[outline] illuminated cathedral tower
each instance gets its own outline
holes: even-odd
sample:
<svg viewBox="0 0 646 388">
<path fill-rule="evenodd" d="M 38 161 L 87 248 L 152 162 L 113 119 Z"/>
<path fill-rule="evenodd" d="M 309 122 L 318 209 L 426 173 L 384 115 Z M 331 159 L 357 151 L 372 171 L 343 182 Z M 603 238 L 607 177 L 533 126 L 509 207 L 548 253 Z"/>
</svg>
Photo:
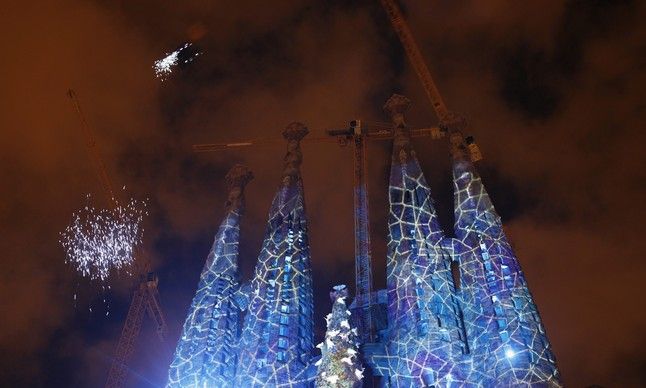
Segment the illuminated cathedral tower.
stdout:
<svg viewBox="0 0 646 388">
<path fill-rule="evenodd" d="M 461 288 L 460 293 L 464 314 L 464 319 L 475 374 L 471 377 L 481 384 L 503 386 L 533 385 L 538 386 L 558 386 L 560 377 L 545 332 L 518 261 L 504 233 L 500 219 L 469 156 L 461 131 L 463 126 L 459 121 L 448 127 L 453 165 L 454 196 L 455 204 L 455 231 L 456 237 L 453 241 L 454 259 L 460 263 Z"/>
<path fill-rule="evenodd" d="M 220 226 L 200 277 L 197 291 L 191 305 L 169 372 L 168 387 L 216 387 L 231 386 L 230 381 L 234 377 L 236 365 L 236 345 L 239 328 L 240 311 L 234 299 L 239 287 L 238 260 L 239 225 L 241 215 L 244 209 L 244 200 L 243 193 L 245 185 L 252 179 L 252 174 L 246 167 L 238 165 L 230 170 L 226 177 L 229 193 L 226 205 L 226 215 Z"/>
<path fill-rule="evenodd" d="M 267 386 L 282 387 L 302 387 L 314 376 L 309 370 L 313 343 L 313 302 L 310 257 L 300 165 L 302 161 L 300 141 L 309 131 L 302 123 L 291 123 L 282 133 L 288 142 L 288 149 L 285 159 L 282 181 L 272 203 L 265 238 L 251 284 L 249 305 L 242 332 L 239 348 L 239 356 L 236 382 L 239 387 Z"/>
<path fill-rule="evenodd" d="M 392 118 L 394 141 L 389 185 L 388 252 L 386 270 L 386 289 L 375 293 L 376 343 L 363 343 L 361 361 L 371 367 L 373 376 L 380 376 L 383 387 L 420 387 L 561 386 L 560 377 L 542 324 L 519 264 L 504 233 L 501 222 L 471 160 L 473 145 L 467 145 L 462 135 L 465 120 L 450 114 L 441 124 L 441 130 L 449 135 L 455 199 L 455 237 L 445 235 L 438 220 L 429 188 L 410 141 L 410 132 L 403 118 L 411 102 L 405 96 L 393 95 L 383 107 Z M 243 190 L 252 175 L 245 167 L 237 166 L 226 176 L 230 191 L 226 214 L 204 268 L 169 373 L 169 387 L 312 387 L 316 378 L 316 364 L 320 365 L 318 384 L 336 386 L 340 379 L 350 385 L 358 383 L 360 367 L 348 368 L 338 363 L 334 340 L 343 339 L 339 327 L 350 329 L 349 322 L 341 318 L 328 328 L 322 360 L 313 364 L 313 296 L 309 246 L 300 166 L 302 162 L 300 142 L 308 132 L 303 124 L 291 123 L 282 133 L 288 143 L 281 182 L 271 206 L 265 237 L 252 280 L 240 287 L 237 266 L 239 222 L 243 207 Z M 348 365 L 360 362 L 351 357 L 344 362 Z M 336 302 L 346 304 L 338 293 Z"/>
<path fill-rule="evenodd" d="M 389 189 L 390 212 L 389 219 L 389 236 L 387 266 L 388 320 L 389 333 L 386 346 L 391 387 L 445 386 L 452 382 L 460 383 L 463 379 L 458 363 L 468 351 L 458 303 L 454 295 L 455 288 L 451 272 L 451 257 L 442 247 L 444 237 L 431 198 L 430 191 L 410 143 L 410 135 L 405 123 L 403 114 L 411 103 L 405 96 L 393 95 L 383 108 L 391 115 L 394 127 L 394 140 Z"/>
<path fill-rule="evenodd" d="M 455 238 L 444 235 L 434 208 L 431 193 L 410 143 L 410 136 L 403 115 L 411 103 L 405 97 L 394 94 L 383 107 L 392 117 L 394 138 L 389 190 L 390 215 L 387 266 L 387 327 L 381 330 L 380 343 L 364 346 L 364 358 L 385 386 L 393 387 L 512 386 L 560 386 L 559 375 L 547 338 L 518 262 L 504 234 L 500 220 L 471 160 L 473 146 L 467 145 L 461 134 L 465 121 L 452 114 L 441 125 L 443 132 L 449 134 L 450 138 L 455 194 Z"/>
</svg>

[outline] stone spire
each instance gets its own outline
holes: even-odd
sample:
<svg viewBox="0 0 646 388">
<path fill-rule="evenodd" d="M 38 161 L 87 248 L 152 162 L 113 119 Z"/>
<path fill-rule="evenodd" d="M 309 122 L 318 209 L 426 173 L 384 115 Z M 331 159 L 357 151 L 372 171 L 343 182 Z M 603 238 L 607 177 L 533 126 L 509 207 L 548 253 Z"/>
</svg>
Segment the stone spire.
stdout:
<svg viewBox="0 0 646 388">
<path fill-rule="evenodd" d="M 409 158 L 415 156 L 414 152 L 410 144 L 410 132 L 406 124 L 404 114 L 407 112 L 411 105 L 410 100 L 405 96 L 397 94 L 393 94 L 384 105 L 383 109 L 391 118 L 394 132 L 393 153 L 393 161 L 397 160 L 403 165 Z"/>
<path fill-rule="evenodd" d="M 305 125 L 299 122 L 292 122 L 282 132 L 283 136 L 287 141 L 287 152 L 284 158 L 283 179 L 283 184 L 288 185 L 295 182 L 300 179 L 300 168 L 303 159 L 302 152 L 300 148 L 300 142 L 309 132 Z"/>
<path fill-rule="evenodd" d="M 432 203 L 431 192 L 411 145 L 409 132 L 405 123 L 404 114 L 411 102 L 402 95 L 392 95 L 383 109 L 390 114 L 394 128 L 393 152 L 389 188 L 390 215 L 388 220 L 389 230 L 387 265 L 387 279 L 389 340 L 387 348 L 389 367 L 392 373 L 390 383 L 394 386 L 445 386 L 450 379 L 459 378 L 460 374 L 453 362 L 454 358 L 464 353 L 463 331 L 459 317 L 457 301 L 453 296 L 454 288 L 450 267 L 450 256 L 442 248 L 443 234 L 437 215 Z"/>
<path fill-rule="evenodd" d="M 241 336 L 236 384 L 241 387 L 281 386 L 288 387 L 304 387 L 312 377 L 308 373 L 313 345 L 313 291 L 306 215 L 304 205 L 303 188 L 300 170 L 302 159 L 299 142 L 307 133 L 307 128 L 302 123 L 292 123 L 282 132 L 288 143 L 281 183 L 276 193 L 269 213 L 265 238 L 257 261 L 251 286 L 249 308 L 245 318 Z"/>
<path fill-rule="evenodd" d="M 240 216 L 244 205 L 243 200 L 244 187 L 252 178 L 252 173 L 244 166 L 236 165 L 227 173 L 226 180 L 229 189 L 228 198 L 226 202 L 226 214 L 219 228 L 201 274 L 197 290 L 186 318 L 170 369 L 167 387 L 212 386 L 227 387 L 235 375 L 237 354 L 237 348 L 233 345 L 237 342 L 240 313 L 235 301 L 235 294 L 239 287 L 238 258 L 239 228 Z"/>
<path fill-rule="evenodd" d="M 500 218 L 470 157 L 462 135 L 464 123 L 458 119 L 446 127 L 450 134 L 455 206 L 455 237 L 453 241 L 454 259 L 460 263 L 462 306 L 466 332 L 476 371 L 480 372 L 480 381 L 487 385 L 513 386 L 524 385 L 559 386 L 559 376 L 551 350 L 536 308 L 519 263 L 505 235 Z"/>
<path fill-rule="evenodd" d="M 244 209 L 244 188 L 253 178 L 253 173 L 244 165 L 237 164 L 229 170 L 225 178 L 226 183 L 228 190 L 228 197 L 225 203 L 225 208 L 227 212 L 238 208 L 242 212 Z"/>
</svg>

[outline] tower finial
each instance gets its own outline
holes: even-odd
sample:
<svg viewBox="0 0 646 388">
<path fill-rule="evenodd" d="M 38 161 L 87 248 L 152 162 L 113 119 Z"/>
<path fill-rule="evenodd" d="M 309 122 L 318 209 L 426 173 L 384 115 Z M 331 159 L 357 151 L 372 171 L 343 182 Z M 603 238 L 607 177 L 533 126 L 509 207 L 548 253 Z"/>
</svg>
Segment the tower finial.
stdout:
<svg viewBox="0 0 646 388">
<path fill-rule="evenodd" d="M 405 122 L 404 113 L 410 108 L 411 102 L 407 97 L 397 94 L 393 94 L 387 101 L 383 107 L 384 111 L 390 115 L 394 127 L 393 160 L 398 159 L 400 164 L 405 164 L 410 156 L 414 156 L 414 152 L 411 147 L 410 142 L 410 135 Z"/>
<path fill-rule="evenodd" d="M 303 123 L 297 122 L 291 122 L 283 131 L 283 136 L 288 142 L 287 153 L 284 158 L 283 182 L 286 186 L 300 178 L 300 166 L 302 163 L 302 153 L 300 147 L 300 142 L 309 132 L 307 128 Z"/>
<path fill-rule="evenodd" d="M 410 108 L 411 102 L 408 98 L 402 95 L 397 94 L 393 94 L 386 102 L 383 107 L 384 111 L 388 113 L 391 117 L 391 119 L 396 129 L 406 127 L 404 117 L 404 113 Z"/>
<path fill-rule="evenodd" d="M 228 189 L 228 197 L 225 206 L 226 211 L 237 209 L 243 210 L 244 206 L 244 188 L 253 178 L 253 174 L 246 166 L 239 164 L 235 164 L 229 171 L 225 177 L 226 184 Z"/>
</svg>

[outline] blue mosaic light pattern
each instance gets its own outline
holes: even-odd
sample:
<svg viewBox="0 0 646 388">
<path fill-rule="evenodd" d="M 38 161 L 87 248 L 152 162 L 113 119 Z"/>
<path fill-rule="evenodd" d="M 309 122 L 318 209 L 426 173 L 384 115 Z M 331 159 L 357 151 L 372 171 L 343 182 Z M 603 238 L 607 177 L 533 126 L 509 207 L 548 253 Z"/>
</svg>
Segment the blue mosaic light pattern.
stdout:
<svg viewBox="0 0 646 388">
<path fill-rule="evenodd" d="M 222 387 L 234 377 L 236 363 L 235 344 L 237 339 L 239 312 L 234 300 L 234 295 L 238 288 L 238 249 L 240 208 L 234 208 L 229 210 L 220 227 L 201 275 L 197 291 L 190 308 L 169 372 L 168 387 Z"/>
<path fill-rule="evenodd" d="M 551 349 L 521 268 L 503 230 L 501 221 L 476 170 L 467 155 L 461 133 L 456 131 L 451 134 L 455 207 L 455 231 L 456 237 L 453 241 L 454 259 L 459 262 L 462 285 L 460 292 L 466 329 L 478 383 L 486 385 L 515 386 L 521 385 L 560 386 L 559 375 Z"/>
<path fill-rule="evenodd" d="M 431 193 L 410 144 L 403 115 L 410 103 L 404 96 L 393 95 L 384 108 L 391 114 L 395 130 L 389 192 L 390 207 L 388 256 L 387 267 L 388 327 L 381 346 L 368 346 L 369 354 L 364 355 L 392 387 L 449 386 L 560 386 L 559 376 L 552 352 L 520 266 L 505 236 L 500 219 L 470 159 L 461 132 L 449 127 L 455 191 L 455 238 L 444 237 L 432 204 Z M 452 261 L 456 270 L 452 274 Z"/>
<path fill-rule="evenodd" d="M 454 295 L 454 286 L 450 267 L 451 257 L 441 248 L 444 237 L 431 201 L 430 191 L 410 143 L 409 137 L 401 115 L 410 102 L 403 96 L 393 96 L 384 107 L 393 115 L 402 119 L 395 130 L 395 137 L 389 187 L 390 210 L 387 273 L 389 334 L 386 348 L 390 373 L 390 384 L 394 387 L 425 386 L 436 384 L 442 385 L 452 381 L 459 382 L 462 378 L 459 367 L 455 362 L 467 352 L 457 300 Z"/>
<path fill-rule="evenodd" d="M 310 258 L 302 183 L 299 168 L 302 158 L 298 144 L 299 140 L 308 132 L 302 124 L 293 123 L 283 133 L 289 141 L 282 184 L 273 200 L 264 242 L 259 256 L 251 286 L 249 308 L 245 319 L 239 347 L 239 358 L 236 382 L 239 387 L 271 386 L 280 387 L 303 387 L 314 378 L 309 370 L 313 347 L 313 302 Z"/>
<path fill-rule="evenodd" d="M 405 97 L 394 95 L 385 106 L 393 119 L 395 134 L 389 189 L 390 210 L 387 267 L 387 321 L 379 331 L 379 343 L 363 345 L 363 359 L 388 387 L 417 387 L 560 386 L 559 374 L 542 324 L 519 264 L 504 233 L 500 219 L 471 161 L 460 131 L 449 126 L 455 194 L 455 238 L 445 236 L 439 224 L 429 188 L 411 145 L 403 114 L 410 103 Z M 302 160 L 299 142 L 308 132 L 302 124 L 292 123 L 283 133 L 288 142 L 282 182 L 272 203 L 265 238 L 252 281 L 242 286 L 238 285 L 237 254 L 241 191 L 232 190 L 229 210 L 221 226 L 206 264 L 169 373 L 169 387 L 308 387 L 314 383 L 317 368 L 312 363 L 313 309 L 312 280 L 300 164 Z M 242 327 L 238 324 L 243 310 L 247 310 Z"/>
</svg>

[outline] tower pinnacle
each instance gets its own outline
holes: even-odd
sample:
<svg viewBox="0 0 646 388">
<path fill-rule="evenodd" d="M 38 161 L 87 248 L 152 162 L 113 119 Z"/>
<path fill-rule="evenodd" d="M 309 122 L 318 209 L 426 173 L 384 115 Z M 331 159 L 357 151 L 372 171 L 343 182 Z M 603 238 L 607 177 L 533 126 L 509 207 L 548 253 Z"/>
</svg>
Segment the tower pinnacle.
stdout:
<svg viewBox="0 0 646 388">
<path fill-rule="evenodd" d="M 300 142 L 309 132 L 306 126 L 299 122 L 291 122 L 283 131 L 283 136 L 288 142 L 287 153 L 284 158 L 283 181 L 283 185 L 288 185 L 298 180 L 300 176 L 300 167 L 303 159 L 300 147 Z"/>
<path fill-rule="evenodd" d="M 225 205 L 226 213 L 216 234 L 201 274 L 197 289 L 190 308 L 170 367 L 167 388 L 178 388 L 192 386 L 229 386 L 229 382 L 235 376 L 237 355 L 231 345 L 238 340 L 240 314 L 235 295 L 239 288 L 238 249 L 240 229 L 239 225 L 244 204 L 243 192 L 245 185 L 254 177 L 246 166 L 236 165 L 226 175 L 226 183 L 229 189 L 228 198 Z"/>
<path fill-rule="evenodd" d="M 406 126 L 404 114 L 410 108 L 411 102 L 407 97 L 397 94 L 393 94 L 383 106 L 384 111 L 390 115 L 393 125 L 394 130 L 393 157 L 398 157 L 400 164 L 405 164 L 410 156 L 415 156 L 410 143 L 410 134 Z"/>
<path fill-rule="evenodd" d="M 393 94 L 386 102 L 383 107 L 383 110 L 390 115 L 395 128 L 402 128 L 406 126 L 404 119 L 404 113 L 409 109 L 411 105 L 411 101 L 406 97 L 402 95 L 397 94 Z"/>
<path fill-rule="evenodd" d="M 253 178 L 253 174 L 245 165 L 237 164 L 230 169 L 225 178 L 226 183 L 228 190 L 228 197 L 225 206 L 226 211 L 230 211 L 234 209 L 244 210 L 244 188 Z"/>
</svg>

